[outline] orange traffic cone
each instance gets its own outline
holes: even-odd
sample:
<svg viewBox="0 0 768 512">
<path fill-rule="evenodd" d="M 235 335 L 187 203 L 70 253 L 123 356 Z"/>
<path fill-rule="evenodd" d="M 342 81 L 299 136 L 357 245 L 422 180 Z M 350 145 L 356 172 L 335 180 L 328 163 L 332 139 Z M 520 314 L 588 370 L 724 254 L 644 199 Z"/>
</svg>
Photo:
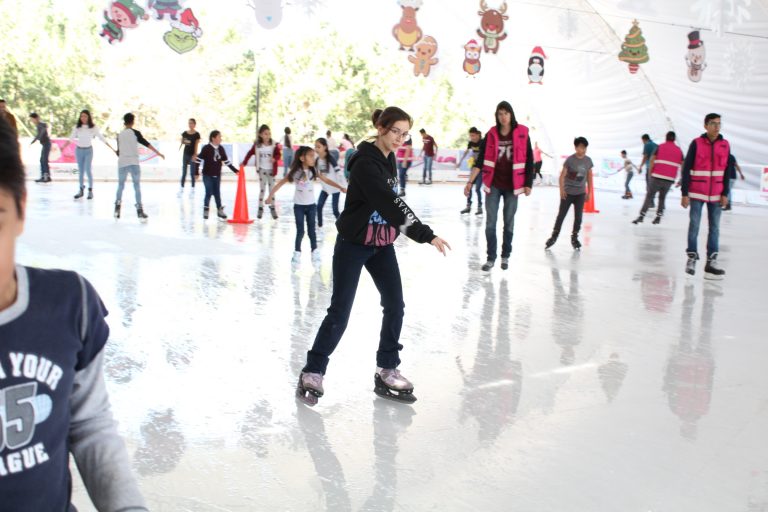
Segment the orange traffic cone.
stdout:
<svg viewBox="0 0 768 512">
<path fill-rule="evenodd" d="M 235 202 L 235 206 L 232 218 L 228 220 L 229 223 L 238 224 L 249 224 L 255 222 L 249 218 L 245 174 L 243 165 L 241 166 L 238 175 L 238 184 Z"/>
<path fill-rule="evenodd" d="M 584 213 L 599 213 L 600 211 L 595 208 L 595 191 L 594 187 L 592 187 L 590 182 L 590 186 L 588 190 L 591 190 L 592 194 L 589 194 L 589 198 L 586 202 L 584 208 Z"/>
</svg>

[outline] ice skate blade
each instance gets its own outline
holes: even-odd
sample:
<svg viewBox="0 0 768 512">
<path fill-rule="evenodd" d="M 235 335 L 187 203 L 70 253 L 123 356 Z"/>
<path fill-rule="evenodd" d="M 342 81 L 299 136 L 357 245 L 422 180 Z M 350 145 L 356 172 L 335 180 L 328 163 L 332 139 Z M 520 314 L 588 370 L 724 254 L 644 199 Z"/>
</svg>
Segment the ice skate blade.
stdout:
<svg viewBox="0 0 768 512">
<path fill-rule="evenodd" d="M 392 392 L 387 389 L 382 390 L 380 389 L 373 389 L 376 395 L 381 398 L 400 403 L 408 404 L 412 404 L 418 400 L 411 392 L 398 394 Z"/>
<path fill-rule="evenodd" d="M 716 281 L 720 281 L 724 279 L 724 275 L 719 275 L 707 273 L 705 271 L 704 278 L 705 280 Z"/>
<path fill-rule="evenodd" d="M 301 403 L 310 407 L 314 407 L 319 402 L 318 397 L 310 393 L 297 389 L 295 395 L 297 401 Z"/>
</svg>

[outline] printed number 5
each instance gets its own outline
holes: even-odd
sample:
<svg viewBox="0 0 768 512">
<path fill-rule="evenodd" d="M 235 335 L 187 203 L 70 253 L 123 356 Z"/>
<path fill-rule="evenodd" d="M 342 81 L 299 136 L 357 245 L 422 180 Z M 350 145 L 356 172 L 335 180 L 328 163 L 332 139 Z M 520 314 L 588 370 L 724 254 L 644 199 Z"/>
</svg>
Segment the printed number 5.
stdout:
<svg viewBox="0 0 768 512">
<path fill-rule="evenodd" d="M 13 386 L 0 391 L 0 450 L 7 446 L 10 450 L 25 446 L 33 437 L 35 422 L 35 411 L 32 401 L 36 393 L 37 383 L 33 382 Z"/>
</svg>

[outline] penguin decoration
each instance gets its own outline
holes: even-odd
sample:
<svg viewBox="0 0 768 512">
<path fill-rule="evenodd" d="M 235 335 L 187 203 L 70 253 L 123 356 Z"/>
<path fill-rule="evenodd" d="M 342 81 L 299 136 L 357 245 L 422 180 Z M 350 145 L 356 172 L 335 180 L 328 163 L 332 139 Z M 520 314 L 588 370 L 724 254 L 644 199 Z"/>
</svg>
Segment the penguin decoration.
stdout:
<svg viewBox="0 0 768 512">
<path fill-rule="evenodd" d="M 529 60 L 527 72 L 530 84 L 537 83 L 535 84 L 543 85 L 544 67 L 544 59 L 547 58 L 542 48 L 537 46 L 533 49 Z"/>
</svg>

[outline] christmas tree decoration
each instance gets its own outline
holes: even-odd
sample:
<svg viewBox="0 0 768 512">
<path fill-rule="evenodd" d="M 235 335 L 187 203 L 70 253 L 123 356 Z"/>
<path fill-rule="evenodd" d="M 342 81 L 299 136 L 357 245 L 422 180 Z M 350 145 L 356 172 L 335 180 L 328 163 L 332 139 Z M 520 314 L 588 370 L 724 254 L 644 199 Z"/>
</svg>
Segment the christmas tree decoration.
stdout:
<svg viewBox="0 0 768 512">
<path fill-rule="evenodd" d="M 477 15 L 481 16 L 480 27 L 477 31 L 478 36 L 483 39 L 484 49 L 485 53 L 497 53 L 499 48 L 500 41 L 506 39 L 507 35 L 504 29 L 504 21 L 510 19 L 505 13 L 508 7 L 505 0 L 498 10 L 494 9 L 489 9 L 485 0 L 480 0 L 480 10 Z"/>
<path fill-rule="evenodd" d="M 188 52 L 194 49 L 198 45 L 198 40 L 202 35 L 202 31 L 196 18 L 191 9 L 187 8 L 182 12 L 180 20 L 171 22 L 172 30 L 164 34 L 163 39 L 168 46 L 175 51 L 180 54 Z"/>
<path fill-rule="evenodd" d="M 400 0 L 399 4 L 402 10 L 401 20 L 392 28 L 393 37 L 397 40 L 400 45 L 400 50 L 404 50 L 413 51 L 417 42 L 421 40 L 423 33 L 416 20 L 416 13 L 422 5 L 422 0 Z"/>
<path fill-rule="evenodd" d="M 701 81 L 704 69 L 707 67 L 706 60 L 706 54 L 704 44 L 700 37 L 700 32 L 697 30 L 689 33 L 688 36 L 689 41 L 687 54 L 685 58 L 688 69 L 687 76 L 693 82 L 697 82 Z"/>
<path fill-rule="evenodd" d="M 432 66 L 438 63 L 438 59 L 434 57 L 437 52 L 438 46 L 436 40 L 431 36 L 426 36 L 415 45 L 415 55 L 409 55 L 408 60 L 414 64 L 414 75 L 418 77 L 420 73 L 426 78 L 429 74 Z"/>
<path fill-rule="evenodd" d="M 109 44 L 113 44 L 115 41 L 122 42 L 124 35 L 124 29 L 137 28 L 139 20 L 147 20 L 149 18 L 144 9 L 133 0 L 118 0 L 110 3 L 109 7 L 104 11 L 103 15 L 106 22 L 101 27 L 102 31 L 99 35 L 104 38 Z"/>
<path fill-rule="evenodd" d="M 481 47 L 475 39 L 471 39 L 464 47 L 465 53 L 465 58 L 463 64 L 463 70 L 467 73 L 472 76 L 480 72 L 481 66 L 480 59 Z"/>
<path fill-rule="evenodd" d="M 266 29 L 274 29 L 281 23 L 283 14 L 282 0 L 248 0 L 247 5 L 252 8 L 256 16 L 257 23 L 262 27 Z"/>
<path fill-rule="evenodd" d="M 532 53 L 529 59 L 527 72 L 529 80 L 529 84 L 535 83 L 541 85 L 543 84 L 544 68 L 544 59 L 547 58 L 542 48 L 538 46 L 532 50 Z"/>
<path fill-rule="evenodd" d="M 618 57 L 620 61 L 628 63 L 630 73 L 635 74 L 639 68 L 639 64 L 647 63 L 649 61 L 648 50 L 643 36 L 637 20 L 633 20 L 632 26 L 622 45 L 620 53 Z"/>
</svg>

